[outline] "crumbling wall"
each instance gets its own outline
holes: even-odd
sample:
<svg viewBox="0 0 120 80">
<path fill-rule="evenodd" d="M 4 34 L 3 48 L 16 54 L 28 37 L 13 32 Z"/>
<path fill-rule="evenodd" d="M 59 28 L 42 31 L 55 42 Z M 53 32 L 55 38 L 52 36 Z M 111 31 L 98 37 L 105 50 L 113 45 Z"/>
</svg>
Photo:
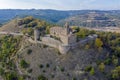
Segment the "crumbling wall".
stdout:
<svg viewBox="0 0 120 80">
<path fill-rule="evenodd" d="M 42 43 L 50 46 L 58 49 L 60 44 L 61 44 L 61 42 L 52 38 L 48 37 L 42 37 Z"/>
<path fill-rule="evenodd" d="M 62 45 L 59 46 L 59 50 L 61 54 L 65 54 L 70 50 L 70 46 L 62 44 Z"/>
<path fill-rule="evenodd" d="M 53 38 L 47 37 L 43 37 L 42 39 L 42 43 L 49 46 L 56 48 L 60 51 L 61 54 L 65 54 L 71 49 L 72 49 L 82 46 L 86 45 L 88 42 L 93 41 L 97 38 L 97 35 L 91 35 L 93 36 L 89 36 L 82 40 L 81 40 L 78 42 L 71 44 L 67 45 L 62 43 L 58 40 L 56 40 Z"/>
</svg>

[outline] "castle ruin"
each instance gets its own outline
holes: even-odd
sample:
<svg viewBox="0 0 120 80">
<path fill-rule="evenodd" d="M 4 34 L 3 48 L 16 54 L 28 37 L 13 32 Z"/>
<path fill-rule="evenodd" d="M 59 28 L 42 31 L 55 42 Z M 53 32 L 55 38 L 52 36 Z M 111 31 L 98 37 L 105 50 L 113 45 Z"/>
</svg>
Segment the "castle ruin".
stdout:
<svg viewBox="0 0 120 80">
<path fill-rule="evenodd" d="M 69 26 L 67 22 L 64 27 L 60 27 L 56 26 L 57 27 L 51 27 L 50 30 L 50 34 L 43 37 L 41 37 L 41 41 L 39 41 L 40 36 L 39 33 L 40 33 L 39 30 L 35 29 L 34 32 L 34 38 L 36 39 L 33 39 L 37 42 L 39 42 L 43 44 L 47 45 L 51 47 L 57 48 L 60 52 L 61 54 L 65 54 L 71 49 L 76 48 L 76 47 L 85 43 L 90 39 L 90 40 L 94 40 L 97 36 L 96 35 L 91 38 L 88 39 L 88 37 L 86 40 L 80 41 L 77 42 L 77 37 L 73 32 L 71 28 Z"/>
<path fill-rule="evenodd" d="M 50 28 L 50 35 L 54 37 L 58 37 L 56 38 L 60 39 L 61 43 L 65 45 L 69 45 L 75 43 L 76 41 L 76 36 L 77 35 L 73 34 L 72 30 L 69 26 L 67 22 L 64 27 L 54 27 Z"/>
</svg>

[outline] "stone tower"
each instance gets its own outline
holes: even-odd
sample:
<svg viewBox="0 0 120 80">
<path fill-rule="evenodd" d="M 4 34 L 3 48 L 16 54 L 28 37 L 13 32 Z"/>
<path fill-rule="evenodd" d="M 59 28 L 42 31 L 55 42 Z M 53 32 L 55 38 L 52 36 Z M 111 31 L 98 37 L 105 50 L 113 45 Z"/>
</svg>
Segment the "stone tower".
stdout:
<svg viewBox="0 0 120 80">
<path fill-rule="evenodd" d="M 40 33 L 39 29 L 35 28 L 34 31 L 34 40 L 37 41 L 40 39 Z"/>
<path fill-rule="evenodd" d="M 60 38 L 63 44 L 66 45 L 70 45 L 76 43 L 76 35 L 72 33 L 72 31 L 69 26 L 67 22 L 64 27 L 64 31 L 63 29 L 64 33 L 63 31 L 64 34 L 60 36 Z"/>
<path fill-rule="evenodd" d="M 64 27 L 65 27 L 65 33 L 67 36 L 70 32 L 70 28 L 68 23 L 67 21 Z"/>
</svg>

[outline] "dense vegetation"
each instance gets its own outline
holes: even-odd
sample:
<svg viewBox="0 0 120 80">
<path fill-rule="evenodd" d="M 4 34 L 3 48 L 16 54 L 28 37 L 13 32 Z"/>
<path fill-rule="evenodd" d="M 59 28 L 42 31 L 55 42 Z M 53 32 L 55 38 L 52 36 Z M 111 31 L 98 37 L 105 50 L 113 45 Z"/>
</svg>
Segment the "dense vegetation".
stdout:
<svg viewBox="0 0 120 80">
<path fill-rule="evenodd" d="M 120 35 L 119 33 L 103 32 L 90 31 L 85 29 L 80 29 L 76 28 L 77 31 L 78 29 L 77 36 L 80 38 L 85 38 L 85 37 L 89 35 L 87 34 L 92 34 L 96 33 L 98 36 L 99 37 L 95 40 L 94 44 L 89 44 L 85 47 L 87 47 L 87 49 L 91 47 L 95 49 L 93 50 L 103 51 L 105 49 L 109 52 L 105 54 L 105 58 L 101 58 L 96 61 L 96 62 L 98 66 L 99 71 L 103 73 L 109 80 L 119 80 L 120 78 Z M 85 71 L 91 72 L 89 73 L 92 75 L 96 74 L 95 73 L 94 67 L 93 69 L 91 66 L 87 66 L 89 67 L 86 67 Z M 106 68 L 110 67 L 111 67 L 108 71 Z"/>
<path fill-rule="evenodd" d="M 32 36 L 34 32 L 35 27 L 36 28 L 40 30 L 41 31 L 41 35 L 43 35 L 47 33 L 49 33 L 49 29 L 52 25 L 53 27 L 53 25 L 46 22 L 42 20 L 36 19 L 31 16 L 30 16 L 23 18 L 19 20 L 18 19 L 18 24 L 17 22 L 18 26 L 21 26 L 25 28 L 21 31 L 25 34 L 29 34 L 27 35 Z"/>
<path fill-rule="evenodd" d="M 120 40 L 120 34 L 118 33 L 106 33 L 102 32 L 104 33 L 99 33 L 99 36 L 104 44 L 103 47 L 107 49 L 109 51 L 108 55 L 105 60 L 102 61 L 102 63 L 105 63 L 103 64 L 111 66 L 115 69 L 111 70 L 111 73 L 107 73 L 107 76 L 108 74 L 111 79 L 119 80 L 120 78 L 120 60 L 119 62 L 120 58 L 120 44 L 119 46 Z"/>
<path fill-rule="evenodd" d="M 4 80 L 18 80 L 20 78 L 17 74 L 16 70 L 15 59 L 16 52 L 17 52 L 20 46 L 19 47 L 20 42 L 21 38 L 20 40 L 21 37 L 15 37 L 10 35 L 8 36 L 4 36 L 0 38 L 0 75 L 3 76 Z"/>
<path fill-rule="evenodd" d="M 89 27 L 102 27 L 106 26 L 107 27 L 111 26 L 115 26 L 119 27 L 120 23 L 119 21 L 120 19 L 120 11 L 118 10 L 107 11 L 91 10 L 79 10 L 73 11 L 75 10 L 71 11 L 65 11 L 49 10 L 33 10 L 35 9 L 27 10 L 12 10 L 8 9 L 6 10 L 0 10 L 0 15 L 1 15 L 0 19 L 0 23 L 4 23 L 7 22 L 12 19 L 17 17 L 21 17 L 32 16 L 36 18 L 45 20 L 49 22 L 56 23 L 60 24 L 60 25 L 65 23 L 66 21 L 70 23 L 70 25 L 78 26 Z"/>
</svg>

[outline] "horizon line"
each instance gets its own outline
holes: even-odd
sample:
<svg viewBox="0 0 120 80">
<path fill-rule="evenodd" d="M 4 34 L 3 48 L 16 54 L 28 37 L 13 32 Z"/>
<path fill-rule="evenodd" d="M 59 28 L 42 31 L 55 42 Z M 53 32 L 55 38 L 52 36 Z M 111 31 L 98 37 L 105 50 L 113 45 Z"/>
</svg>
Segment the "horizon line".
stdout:
<svg viewBox="0 0 120 80">
<path fill-rule="evenodd" d="M 3 8 L 5 9 L 0 9 L 1 10 L 50 10 L 63 11 L 78 11 L 82 10 L 80 11 L 84 10 L 88 10 L 93 11 L 91 10 L 98 11 L 113 11 L 120 10 L 120 9 L 70 9 L 66 10 L 58 9 L 44 9 L 32 8 L 26 9 L 28 8 L 15 8 L 17 9 L 13 8 Z"/>
</svg>

